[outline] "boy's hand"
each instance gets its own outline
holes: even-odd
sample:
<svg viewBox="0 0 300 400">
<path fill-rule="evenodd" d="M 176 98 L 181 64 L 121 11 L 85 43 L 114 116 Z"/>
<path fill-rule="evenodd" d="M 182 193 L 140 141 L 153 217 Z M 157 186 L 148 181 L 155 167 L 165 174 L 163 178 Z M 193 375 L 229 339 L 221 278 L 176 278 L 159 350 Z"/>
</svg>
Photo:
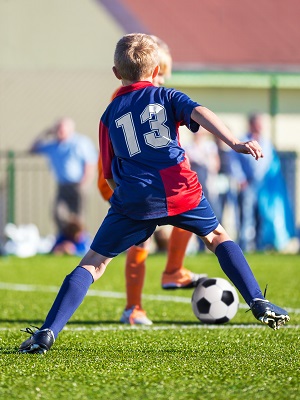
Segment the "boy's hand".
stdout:
<svg viewBox="0 0 300 400">
<path fill-rule="evenodd" d="M 255 141 L 241 142 L 237 143 L 234 145 L 232 147 L 233 150 L 239 153 L 248 154 L 252 155 L 256 160 L 257 160 L 264 157 L 263 155 L 261 146 L 259 145 L 257 141 L 253 140 Z"/>
</svg>

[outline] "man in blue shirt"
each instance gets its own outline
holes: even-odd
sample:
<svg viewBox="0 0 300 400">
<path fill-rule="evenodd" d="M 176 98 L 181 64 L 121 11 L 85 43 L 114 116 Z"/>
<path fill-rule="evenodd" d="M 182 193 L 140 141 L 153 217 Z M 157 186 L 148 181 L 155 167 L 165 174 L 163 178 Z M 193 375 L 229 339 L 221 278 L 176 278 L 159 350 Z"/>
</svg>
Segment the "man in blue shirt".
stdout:
<svg viewBox="0 0 300 400">
<path fill-rule="evenodd" d="M 262 231 L 262 215 L 260 215 L 258 205 L 259 193 L 264 185 L 265 179 L 272 163 L 275 151 L 270 140 L 263 136 L 262 131 L 262 114 L 255 113 L 250 115 L 248 120 L 249 126 L 249 132 L 240 140 L 258 140 L 264 151 L 264 157 L 260 163 L 256 163 L 251 157 L 245 157 L 245 155 L 237 153 L 233 153 L 234 160 L 233 161 L 234 175 L 237 181 L 239 188 L 239 199 L 240 215 L 241 219 L 240 223 L 239 244 L 243 251 L 248 252 L 258 250 L 263 250 L 261 233 Z"/>
<path fill-rule="evenodd" d="M 86 192 L 94 177 L 96 169 L 98 153 L 91 140 L 87 137 L 81 134 L 75 132 L 75 125 L 73 120 L 69 118 L 62 118 L 51 128 L 43 132 L 37 137 L 32 146 L 30 152 L 45 155 L 48 159 L 57 183 L 57 192 L 54 207 L 54 218 L 57 225 L 58 234 L 60 233 L 71 215 L 83 218 L 84 200 Z"/>
</svg>

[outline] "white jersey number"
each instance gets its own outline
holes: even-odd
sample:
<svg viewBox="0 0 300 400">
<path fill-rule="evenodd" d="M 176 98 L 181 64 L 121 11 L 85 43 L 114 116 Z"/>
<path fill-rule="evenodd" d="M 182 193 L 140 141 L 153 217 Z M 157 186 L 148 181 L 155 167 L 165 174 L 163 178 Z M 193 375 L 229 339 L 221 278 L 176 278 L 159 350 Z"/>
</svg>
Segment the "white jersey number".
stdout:
<svg viewBox="0 0 300 400">
<path fill-rule="evenodd" d="M 144 110 L 140 116 L 141 124 L 145 123 L 149 121 L 151 131 L 144 134 L 144 139 L 146 144 L 154 148 L 159 148 L 168 146 L 171 140 L 169 128 L 164 124 L 166 120 L 166 110 L 161 104 L 149 104 Z M 132 156 L 141 152 L 136 133 L 136 130 L 133 121 L 131 112 L 124 115 L 116 120 L 116 126 L 122 128 L 124 135 L 129 154 Z"/>
</svg>

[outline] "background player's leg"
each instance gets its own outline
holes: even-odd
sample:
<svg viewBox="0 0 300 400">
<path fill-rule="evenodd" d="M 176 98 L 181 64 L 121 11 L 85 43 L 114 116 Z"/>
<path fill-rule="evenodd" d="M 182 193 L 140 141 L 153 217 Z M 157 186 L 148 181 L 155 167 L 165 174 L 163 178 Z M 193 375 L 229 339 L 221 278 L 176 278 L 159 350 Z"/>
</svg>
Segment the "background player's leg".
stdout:
<svg viewBox="0 0 300 400">
<path fill-rule="evenodd" d="M 126 293 L 127 299 L 126 310 L 133 306 L 137 306 L 142 309 L 142 291 L 144 283 L 145 273 L 145 262 L 149 251 L 147 247 L 132 246 L 128 251 L 126 261 L 125 271 L 126 285 Z"/>
<path fill-rule="evenodd" d="M 127 300 L 126 307 L 121 317 L 120 322 L 130 324 L 152 325 L 152 321 L 147 317 L 145 312 L 142 307 L 142 291 L 144 283 L 145 273 L 145 262 L 148 255 L 151 240 L 150 238 L 137 246 L 132 246 L 127 253 L 125 269 L 126 289 L 126 298 Z"/>
<path fill-rule="evenodd" d="M 202 278 L 206 276 L 206 274 L 196 274 L 184 268 L 183 263 L 188 243 L 193 233 L 177 227 L 173 227 L 171 235 L 169 240 L 168 251 L 168 256 L 166 266 L 163 272 L 162 277 L 162 288 L 165 289 L 191 288 L 196 286 L 197 282 Z"/>
<path fill-rule="evenodd" d="M 187 231 L 180 228 L 174 227 L 171 234 L 169 241 L 168 247 L 167 262 L 165 268 L 164 273 L 171 274 L 179 270 L 183 266 L 183 262 L 188 244 L 190 239 L 192 235 L 192 232 Z"/>
</svg>

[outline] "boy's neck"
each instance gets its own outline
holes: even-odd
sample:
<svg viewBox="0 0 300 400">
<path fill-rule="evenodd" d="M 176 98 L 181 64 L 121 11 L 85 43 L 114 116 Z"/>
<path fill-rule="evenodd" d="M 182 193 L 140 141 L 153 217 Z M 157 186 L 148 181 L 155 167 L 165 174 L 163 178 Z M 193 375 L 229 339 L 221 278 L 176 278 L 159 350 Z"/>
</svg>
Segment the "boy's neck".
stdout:
<svg viewBox="0 0 300 400">
<path fill-rule="evenodd" d="M 153 83 L 153 79 L 152 77 L 148 77 L 146 78 L 142 78 L 139 80 L 135 81 L 123 80 L 122 78 L 122 86 L 127 86 L 140 82 L 146 82 L 144 81 L 148 82 Z"/>
</svg>

